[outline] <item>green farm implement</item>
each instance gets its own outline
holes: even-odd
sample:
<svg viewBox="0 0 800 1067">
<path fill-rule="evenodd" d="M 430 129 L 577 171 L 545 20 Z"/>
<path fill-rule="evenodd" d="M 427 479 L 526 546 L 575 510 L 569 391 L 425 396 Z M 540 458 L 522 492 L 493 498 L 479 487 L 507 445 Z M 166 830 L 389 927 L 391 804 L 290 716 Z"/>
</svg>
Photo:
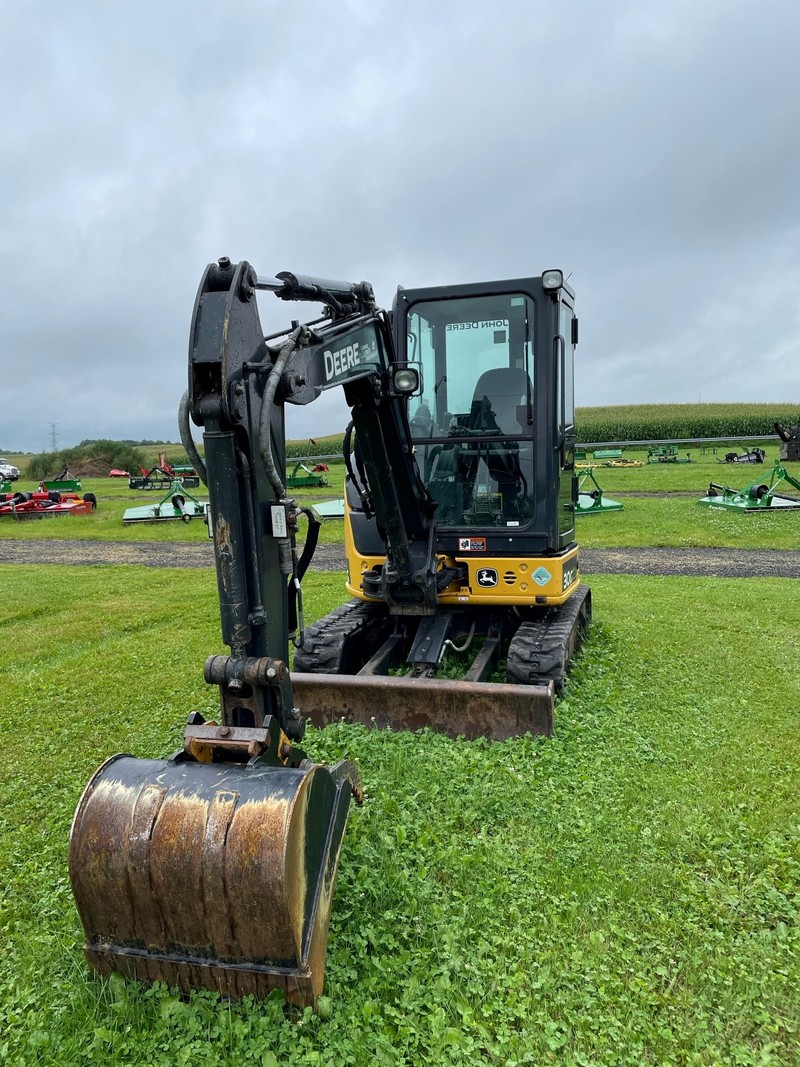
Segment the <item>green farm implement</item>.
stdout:
<svg viewBox="0 0 800 1067">
<path fill-rule="evenodd" d="M 681 457 L 677 445 L 660 445 L 648 449 L 648 464 L 653 463 L 691 463 L 690 453 L 687 452 L 685 458 Z"/>
<path fill-rule="evenodd" d="M 585 451 L 575 451 L 576 470 L 585 470 L 600 467 L 612 468 L 621 467 L 642 467 L 642 461 L 625 458 L 622 448 L 595 450 L 592 454 Z"/>
<path fill-rule="evenodd" d="M 776 460 L 767 483 L 757 479 L 741 490 L 737 490 L 712 482 L 709 487 L 708 495 L 697 502 L 702 506 L 753 512 L 776 508 L 800 510 L 800 498 L 785 495 L 775 490 L 784 482 L 800 491 L 800 482 L 791 476 L 778 460 Z"/>
<path fill-rule="evenodd" d="M 639 468 L 643 466 L 642 460 L 636 460 L 623 458 L 598 461 L 596 459 L 590 462 L 585 461 L 586 453 L 583 453 L 584 459 L 580 461 L 580 454 L 576 454 L 575 470 L 580 471 L 599 467 L 606 468 Z"/>
<path fill-rule="evenodd" d="M 166 495 L 156 504 L 129 508 L 124 512 L 123 523 L 127 525 L 139 522 L 156 523 L 154 522 L 177 521 L 189 522 L 194 517 L 205 518 L 208 510 L 208 501 L 201 501 L 196 498 L 186 489 L 185 484 L 181 479 L 173 479 Z"/>
<path fill-rule="evenodd" d="M 329 468 L 323 463 L 317 463 L 313 468 L 309 468 L 302 461 L 298 461 L 293 468 L 291 475 L 287 475 L 286 482 L 287 488 L 292 489 L 325 487 L 329 484 L 325 475 Z"/>
<path fill-rule="evenodd" d="M 606 512 L 623 510 L 623 504 L 605 496 L 593 473 L 593 468 L 589 467 L 582 470 L 579 477 L 578 486 L 578 496 L 575 515 L 588 515 Z M 588 482 L 593 488 L 585 488 Z"/>
<path fill-rule="evenodd" d="M 81 491 L 82 487 L 81 481 L 72 474 L 68 469 L 64 469 L 59 475 L 42 480 L 39 484 L 39 491 L 51 491 L 67 493 L 77 493 Z"/>
</svg>

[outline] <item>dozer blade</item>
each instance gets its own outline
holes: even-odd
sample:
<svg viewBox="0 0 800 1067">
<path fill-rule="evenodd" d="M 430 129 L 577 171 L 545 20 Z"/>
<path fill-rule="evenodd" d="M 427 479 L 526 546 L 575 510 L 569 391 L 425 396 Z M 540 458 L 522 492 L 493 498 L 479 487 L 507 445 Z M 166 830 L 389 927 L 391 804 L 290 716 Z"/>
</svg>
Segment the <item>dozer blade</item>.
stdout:
<svg viewBox="0 0 800 1067">
<path fill-rule="evenodd" d="M 114 972 L 147 982 L 163 981 L 185 992 L 203 987 L 235 998 L 250 994 L 260 998 L 276 987 L 296 1006 L 314 1005 L 322 990 L 329 918 L 340 847 L 352 791 L 360 800 L 360 786 L 354 766 L 344 762 L 330 768 L 305 762 L 300 768 L 149 760 L 119 754 L 102 765 L 87 786 L 77 808 L 71 835 L 69 865 L 74 894 L 86 935 L 85 952 L 90 965 L 104 976 Z"/>
<path fill-rule="evenodd" d="M 347 675 L 294 673 L 291 677 L 293 693 L 303 715 L 320 727 L 342 720 L 378 728 L 413 731 L 426 727 L 449 736 L 503 740 L 529 733 L 550 736 L 553 730 L 554 687 L 552 682 L 542 685 L 457 681 L 438 678 L 414 678 L 380 675 Z"/>
</svg>

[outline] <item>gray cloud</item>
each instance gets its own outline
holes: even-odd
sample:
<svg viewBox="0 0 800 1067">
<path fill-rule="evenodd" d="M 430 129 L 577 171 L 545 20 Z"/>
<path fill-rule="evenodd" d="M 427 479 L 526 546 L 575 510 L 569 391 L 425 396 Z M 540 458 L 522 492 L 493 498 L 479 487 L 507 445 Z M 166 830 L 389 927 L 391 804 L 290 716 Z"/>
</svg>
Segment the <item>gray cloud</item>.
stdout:
<svg viewBox="0 0 800 1067">
<path fill-rule="evenodd" d="M 71 6 L 32 2 L 0 13 L 0 152 L 0 247 L 6 267 L 0 310 L 0 446 L 40 450 L 56 421 L 63 445 L 89 437 L 175 438 L 175 408 L 185 385 L 186 342 L 194 293 L 206 263 L 222 254 L 249 259 L 265 274 L 282 269 L 371 280 L 386 304 L 396 287 L 536 274 L 555 264 L 572 273 L 582 323 L 578 403 L 800 399 L 800 363 L 797 359 L 800 210 L 800 76 L 794 53 L 800 10 L 784 3 L 595 3 L 578 0 L 567 6 L 512 0 L 494 5 L 276 2 L 97 5 L 82 0 Z M 291 412 L 290 432 L 298 436 L 342 430 L 347 415 L 340 397 L 326 396 L 311 407 Z M 264 300 L 265 327 L 277 330 L 287 319 L 287 306 Z"/>
</svg>

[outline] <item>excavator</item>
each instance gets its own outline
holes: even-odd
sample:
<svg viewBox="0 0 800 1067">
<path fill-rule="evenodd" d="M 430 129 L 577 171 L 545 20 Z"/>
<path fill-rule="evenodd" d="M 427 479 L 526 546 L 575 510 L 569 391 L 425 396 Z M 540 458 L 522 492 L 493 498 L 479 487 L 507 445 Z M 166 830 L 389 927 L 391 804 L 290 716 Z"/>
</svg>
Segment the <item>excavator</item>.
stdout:
<svg viewBox="0 0 800 1067">
<path fill-rule="evenodd" d="M 581 582 L 575 528 L 579 488 L 574 463 L 574 350 L 579 335 L 573 293 L 559 269 L 532 279 L 398 291 L 391 314 L 394 369 L 400 374 L 416 368 L 418 381 L 408 402 L 381 418 L 381 405 L 392 409 L 392 399 L 375 397 L 375 383 L 364 377 L 344 387 L 353 418 L 345 438 L 345 537 L 350 601 L 307 629 L 294 657 L 294 688 L 299 702 L 316 726 L 343 719 L 397 729 L 429 728 L 455 736 L 503 739 L 525 733 L 552 733 L 554 699 L 591 616 L 591 591 Z M 461 661 L 461 681 L 446 680 L 440 673 L 447 654 Z M 385 426 L 400 426 L 399 439 L 388 440 Z M 506 680 L 483 685 L 498 673 L 498 663 Z"/>
<path fill-rule="evenodd" d="M 378 307 L 370 284 L 333 281 L 284 272 L 262 278 L 249 263 L 221 259 L 207 267 L 199 287 L 189 336 L 189 387 L 179 406 L 180 439 L 208 491 L 223 642 L 230 654 L 208 656 L 204 680 L 219 690 L 219 720 L 191 712 L 179 750 L 165 760 L 114 755 L 95 772 L 78 803 L 70 839 L 70 875 L 90 966 L 99 973 L 242 997 L 280 989 L 291 1004 L 315 1006 L 322 991 L 334 884 L 350 801 L 364 798 L 358 771 L 348 760 L 329 766 L 312 761 L 301 747 L 308 720 L 322 727 L 335 718 L 404 730 L 427 727 L 457 736 L 499 738 L 552 731 L 554 699 L 591 616 L 591 594 L 580 578 L 575 522 L 573 357 L 578 335 L 573 293 L 560 270 L 511 281 L 398 291 L 391 312 Z M 307 405 L 334 386 L 342 388 L 353 417 L 345 439 L 347 588 L 353 599 L 315 624 L 304 626 L 302 579 L 312 557 L 320 523 L 285 489 L 285 404 Z M 258 292 L 323 305 L 322 316 L 265 337 L 255 297 Z M 465 666 L 461 678 L 440 676 L 444 662 L 453 656 Z M 191 422 L 203 429 L 203 457 L 192 439 Z M 304 518 L 308 526 L 302 550 L 298 533 Z M 288 670 L 290 641 L 295 646 L 293 672 Z"/>
</svg>

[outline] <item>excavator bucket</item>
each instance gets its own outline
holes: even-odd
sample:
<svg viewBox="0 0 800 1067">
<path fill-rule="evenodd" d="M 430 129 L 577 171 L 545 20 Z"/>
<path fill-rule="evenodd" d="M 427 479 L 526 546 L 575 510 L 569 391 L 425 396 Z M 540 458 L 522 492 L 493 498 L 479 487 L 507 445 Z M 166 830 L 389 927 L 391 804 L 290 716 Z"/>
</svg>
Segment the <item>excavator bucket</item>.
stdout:
<svg viewBox="0 0 800 1067">
<path fill-rule="evenodd" d="M 332 895 L 351 792 L 361 799 L 356 769 L 345 761 L 330 768 L 306 761 L 298 768 L 170 760 L 148 760 L 117 754 L 100 766 L 83 793 L 72 826 L 69 863 L 72 885 L 85 933 L 85 952 L 90 965 L 103 976 L 115 972 L 146 982 L 163 981 L 182 990 L 205 988 L 236 998 L 251 994 L 261 998 L 277 987 L 296 1006 L 314 1005 L 322 989 Z"/>
</svg>

